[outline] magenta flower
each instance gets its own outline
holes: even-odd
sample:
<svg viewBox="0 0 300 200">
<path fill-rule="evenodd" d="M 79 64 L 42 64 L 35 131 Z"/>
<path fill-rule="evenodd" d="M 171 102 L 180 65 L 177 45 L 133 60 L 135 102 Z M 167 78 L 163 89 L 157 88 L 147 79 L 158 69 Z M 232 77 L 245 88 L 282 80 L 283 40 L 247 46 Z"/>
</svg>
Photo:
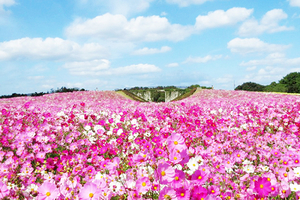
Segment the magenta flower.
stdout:
<svg viewBox="0 0 300 200">
<path fill-rule="evenodd" d="M 206 197 L 208 193 L 207 189 L 201 186 L 197 186 L 197 184 L 193 189 L 191 193 L 191 199 L 194 200 L 203 199 L 201 198 L 205 199 L 205 197 Z"/>
<path fill-rule="evenodd" d="M 7 184 L 5 184 L 1 182 L 0 183 L 0 197 L 1 199 L 5 197 L 9 194 L 9 191 L 6 185 Z"/>
<path fill-rule="evenodd" d="M 207 180 L 208 178 L 208 174 L 206 173 L 202 170 L 196 170 L 192 176 L 191 179 L 195 184 L 200 185 L 204 184 Z"/>
<path fill-rule="evenodd" d="M 60 194 L 60 193 L 58 189 L 54 183 L 46 182 L 44 182 L 37 190 L 39 194 L 38 193 L 37 200 L 53 200 L 58 198 Z"/>
<path fill-rule="evenodd" d="M 272 192 L 271 184 L 266 177 L 258 177 L 260 178 L 256 181 L 255 182 L 255 189 L 258 193 L 259 195 L 265 197 L 263 196 L 268 196 L 270 192 Z"/>
<path fill-rule="evenodd" d="M 166 163 L 162 164 L 159 164 L 157 171 L 160 183 L 162 184 L 166 184 L 172 182 L 174 179 L 175 174 L 175 170 L 170 165 Z"/>
<path fill-rule="evenodd" d="M 100 196 L 100 191 L 101 190 L 97 189 L 97 185 L 91 182 L 89 182 L 85 184 L 83 188 L 81 188 L 79 195 L 79 199 L 82 200 L 98 200 Z"/>
</svg>

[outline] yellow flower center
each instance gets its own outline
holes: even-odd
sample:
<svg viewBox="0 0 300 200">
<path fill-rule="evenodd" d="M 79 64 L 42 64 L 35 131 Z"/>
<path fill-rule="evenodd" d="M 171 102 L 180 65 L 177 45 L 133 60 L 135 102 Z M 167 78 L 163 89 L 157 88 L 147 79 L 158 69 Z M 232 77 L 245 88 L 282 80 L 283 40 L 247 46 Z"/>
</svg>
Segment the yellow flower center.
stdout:
<svg viewBox="0 0 300 200">
<path fill-rule="evenodd" d="M 263 188 L 264 187 L 262 183 L 260 186 L 260 188 Z"/>
<path fill-rule="evenodd" d="M 177 160 L 177 157 L 174 157 L 174 160 Z"/>
<path fill-rule="evenodd" d="M 240 157 L 240 154 L 238 154 L 237 157 Z"/>
<path fill-rule="evenodd" d="M 90 193 L 89 196 L 91 198 L 95 195 L 92 193 Z"/>
<path fill-rule="evenodd" d="M 266 179 L 269 181 L 271 181 L 271 179 L 269 178 Z"/>
<path fill-rule="evenodd" d="M 47 191 L 46 196 L 50 196 L 51 194 L 52 193 L 48 192 Z"/>
<path fill-rule="evenodd" d="M 177 145 L 179 143 L 176 141 L 174 141 L 174 144 Z"/>
<path fill-rule="evenodd" d="M 284 176 L 287 177 L 287 175 L 288 174 L 284 173 Z"/>
<path fill-rule="evenodd" d="M 142 186 L 144 186 L 145 188 L 146 184 L 145 181 L 144 183 L 143 181 Z"/>
<path fill-rule="evenodd" d="M 183 193 L 181 193 L 181 196 L 184 197 L 186 195 Z"/>
<path fill-rule="evenodd" d="M 212 189 L 211 193 L 215 193 L 214 189 L 213 191 Z"/>
<path fill-rule="evenodd" d="M 202 178 L 202 176 L 198 176 L 198 179 L 201 180 Z"/>
<path fill-rule="evenodd" d="M 161 174 L 163 176 L 167 175 L 166 174 L 165 171 L 162 171 Z"/>
<path fill-rule="evenodd" d="M 180 179 L 179 178 L 177 175 L 175 178 L 176 181 Z"/>
</svg>

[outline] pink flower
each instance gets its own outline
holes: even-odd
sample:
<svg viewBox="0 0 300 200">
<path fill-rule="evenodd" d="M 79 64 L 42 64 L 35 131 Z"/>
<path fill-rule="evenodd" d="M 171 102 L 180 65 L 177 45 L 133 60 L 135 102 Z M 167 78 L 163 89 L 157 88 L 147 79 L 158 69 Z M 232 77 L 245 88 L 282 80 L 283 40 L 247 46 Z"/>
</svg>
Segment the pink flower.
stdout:
<svg viewBox="0 0 300 200">
<path fill-rule="evenodd" d="M 175 151 L 173 150 L 177 151 L 177 150 L 181 151 L 188 148 L 186 147 L 185 142 L 185 141 L 184 137 L 180 134 L 174 134 L 170 136 L 167 140 L 168 147 L 169 151 Z"/>
<path fill-rule="evenodd" d="M 60 194 L 58 189 L 54 183 L 51 183 L 46 181 L 46 182 L 43 183 L 37 190 L 39 194 L 38 193 L 37 200 L 53 200 L 58 198 Z"/>
<path fill-rule="evenodd" d="M 7 184 L 5 184 L 1 182 L 0 183 L 0 198 L 2 198 L 6 197 L 9 193 L 9 191 L 6 185 Z"/>
<path fill-rule="evenodd" d="M 176 199 L 176 193 L 172 188 L 168 187 L 164 187 L 161 191 L 159 196 L 159 200 L 165 200 L 172 199 Z"/>
<path fill-rule="evenodd" d="M 89 182 L 85 184 L 83 188 L 81 188 L 79 195 L 79 199 L 82 200 L 98 200 L 100 196 L 100 191 L 101 190 L 97 189 L 97 185 L 91 182 Z"/>
<path fill-rule="evenodd" d="M 172 182 L 174 179 L 175 174 L 175 170 L 170 165 L 166 163 L 162 164 L 159 164 L 158 168 L 157 170 L 159 179 L 161 184 L 166 184 Z"/>
<path fill-rule="evenodd" d="M 256 181 L 255 182 L 255 189 L 258 193 L 260 196 L 265 197 L 263 196 L 268 196 L 271 191 L 272 193 L 271 184 L 266 177 L 258 177 L 260 178 Z"/>
<path fill-rule="evenodd" d="M 136 183 L 136 189 L 138 192 L 139 193 L 145 194 L 150 188 L 151 190 L 152 185 L 148 177 L 142 177 L 144 178 L 139 178 Z"/>
</svg>

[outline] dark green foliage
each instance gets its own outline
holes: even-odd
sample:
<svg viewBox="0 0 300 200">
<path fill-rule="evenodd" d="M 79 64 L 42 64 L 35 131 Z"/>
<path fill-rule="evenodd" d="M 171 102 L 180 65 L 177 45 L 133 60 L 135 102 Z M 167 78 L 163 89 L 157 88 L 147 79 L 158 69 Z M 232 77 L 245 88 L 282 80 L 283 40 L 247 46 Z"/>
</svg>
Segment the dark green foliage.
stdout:
<svg viewBox="0 0 300 200">
<path fill-rule="evenodd" d="M 279 81 L 278 83 L 274 82 L 273 82 L 269 85 L 265 86 L 255 83 L 251 82 L 247 82 L 242 84 L 235 88 L 235 90 L 257 91 L 274 92 L 279 92 L 296 93 L 300 93 L 300 72 L 293 72 L 288 74 Z"/>
<path fill-rule="evenodd" d="M 239 90 L 254 91 L 264 91 L 265 86 L 252 82 L 245 82 L 247 83 L 243 83 L 243 84 L 236 87 L 235 90 Z"/>
<path fill-rule="evenodd" d="M 287 88 L 285 84 L 278 83 L 274 82 L 273 82 L 269 85 L 265 86 L 265 87 L 264 91 L 269 92 L 287 92 Z"/>
<path fill-rule="evenodd" d="M 39 92 L 37 92 L 28 94 L 22 94 L 12 93 L 12 95 L 4 95 L 0 96 L 0 98 L 9 98 L 25 96 L 42 96 L 46 94 L 53 93 L 62 93 L 66 92 L 81 91 L 85 91 L 85 89 L 81 88 L 83 89 L 76 88 L 72 88 L 60 87 L 62 88 L 57 88 L 57 90 L 51 89 L 51 91 L 46 93 L 42 92 L 37 93 Z"/>
<path fill-rule="evenodd" d="M 300 72 L 293 72 L 289 74 L 284 77 L 279 82 L 279 83 L 284 84 L 285 84 L 287 88 L 287 92 L 290 93 L 300 93 Z"/>
</svg>

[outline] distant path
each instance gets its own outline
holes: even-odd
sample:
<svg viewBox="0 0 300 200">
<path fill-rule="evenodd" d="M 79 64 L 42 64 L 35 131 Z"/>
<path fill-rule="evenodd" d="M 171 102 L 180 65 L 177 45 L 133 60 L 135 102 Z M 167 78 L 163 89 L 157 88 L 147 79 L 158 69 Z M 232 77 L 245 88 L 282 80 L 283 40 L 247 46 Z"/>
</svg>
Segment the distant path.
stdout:
<svg viewBox="0 0 300 200">
<path fill-rule="evenodd" d="M 136 101 L 142 102 L 146 102 L 145 100 L 133 94 L 126 91 L 125 91 L 119 90 L 121 91 L 117 91 L 115 92 L 121 95 L 126 98 Z"/>
</svg>

